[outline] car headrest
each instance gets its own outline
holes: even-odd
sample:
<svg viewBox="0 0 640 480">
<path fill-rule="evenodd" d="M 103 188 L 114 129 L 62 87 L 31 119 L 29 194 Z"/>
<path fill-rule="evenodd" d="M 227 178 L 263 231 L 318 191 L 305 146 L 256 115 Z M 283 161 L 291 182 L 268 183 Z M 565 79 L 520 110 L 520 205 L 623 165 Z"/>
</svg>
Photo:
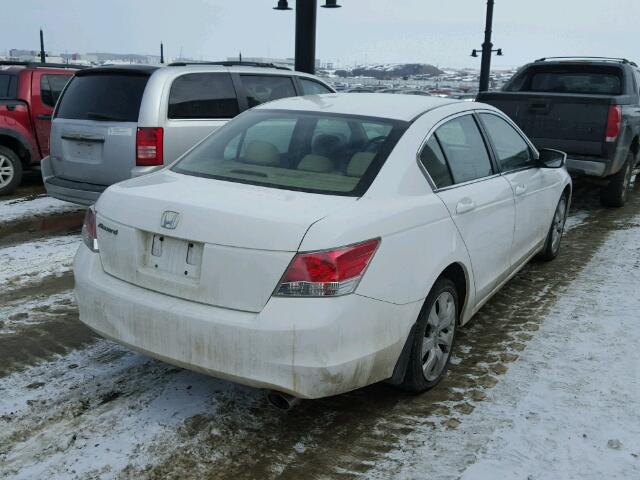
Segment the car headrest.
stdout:
<svg viewBox="0 0 640 480">
<path fill-rule="evenodd" d="M 356 177 L 361 177 L 366 171 L 373 160 L 375 158 L 376 154 L 372 152 L 359 152 L 354 154 L 349 162 L 346 172 L 347 176 Z"/>
<path fill-rule="evenodd" d="M 299 170 L 314 172 L 319 173 L 330 173 L 335 170 L 335 166 L 334 162 L 330 159 L 326 157 L 319 155 L 309 154 L 304 156 L 296 168 Z"/>
<path fill-rule="evenodd" d="M 248 144 L 243 160 L 248 163 L 263 165 L 271 165 L 280 166 L 280 154 L 277 148 L 270 142 L 255 140 Z"/>
<path fill-rule="evenodd" d="M 342 144 L 341 139 L 337 135 L 325 134 L 320 134 L 313 140 L 312 149 L 312 153 L 328 157 L 332 156 L 335 151 Z"/>
</svg>

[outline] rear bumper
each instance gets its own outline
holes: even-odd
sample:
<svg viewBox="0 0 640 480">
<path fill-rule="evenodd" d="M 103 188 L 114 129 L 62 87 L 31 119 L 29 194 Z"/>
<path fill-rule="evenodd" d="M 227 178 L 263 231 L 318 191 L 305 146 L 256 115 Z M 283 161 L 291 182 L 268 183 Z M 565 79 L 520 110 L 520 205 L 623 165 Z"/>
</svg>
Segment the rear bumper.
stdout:
<svg viewBox="0 0 640 480">
<path fill-rule="evenodd" d="M 107 187 L 103 186 L 71 181 L 57 177 L 53 174 L 50 157 L 48 156 L 42 159 L 40 165 L 43 182 L 48 195 L 55 198 L 73 203 L 90 206 L 95 203 L 101 194 Z"/>
<path fill-rule="evenodd" d="M 250 313 L 209 306 L 172 297 L 134 286 L 110 276 L 103 271 L 99 257 L 82 245 L 76 255 L 74 268 L 80 320 L 101 335 L 155 358 L 186 368 L 255 387 L 273 389 L 303 398 L 320 398 L 356 389 L 391 377 L 407 337 L 421 307 L 421 302 L 397 305 L 356 295 L 333 298 L 271 298 L 260 313 Z"/>
<path fill-rule="evenodd" d="M 567 170 L 571 173 L 599 177 L 605 176 L 608 167 L 610 163 L 608 160 L 603 159 L 602 161 L 571 158 L 567 158 L 567 164 L 566 162 Z"/>
</svg>

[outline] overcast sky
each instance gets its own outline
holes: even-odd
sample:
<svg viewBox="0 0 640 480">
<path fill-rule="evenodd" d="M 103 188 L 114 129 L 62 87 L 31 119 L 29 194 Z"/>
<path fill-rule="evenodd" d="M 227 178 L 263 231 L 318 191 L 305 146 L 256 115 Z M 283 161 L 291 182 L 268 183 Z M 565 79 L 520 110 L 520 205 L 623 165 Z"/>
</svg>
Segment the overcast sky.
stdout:
<svg viewBox="0 0 640 480">
<path fill-rule="evenodd" d="M 294 57 L 294 11 L 274 11 L 275 0 L 0 0 L 0 54 L 12 48 L 38 49 L 38 27 L 45 29 L 46 50 L 53 53 L 100 52 L 158 54 L 160 40 L 164 41 L 166 57 L 177 57 L 182 48 L 183 57 L 213 60 L 223 59 L 240 51 L 246 57 Z M 469 56 L 471 49 L 482 45 L 486 0 L 339 0 L 340 9 L 319 9 L 317 37 L 317 57 L 347 65 L 358 63 L 421 62 L 454 67 L 479 67 L 479 60 Z M 494 66 L 515 66 L 540 56 L 563 55 L 587 55 L 620 56 L 640 60 L 640 0 L 495 0 L 494 45 L 503 49 L 506 56 L 494 59 Z"/>
</svg>

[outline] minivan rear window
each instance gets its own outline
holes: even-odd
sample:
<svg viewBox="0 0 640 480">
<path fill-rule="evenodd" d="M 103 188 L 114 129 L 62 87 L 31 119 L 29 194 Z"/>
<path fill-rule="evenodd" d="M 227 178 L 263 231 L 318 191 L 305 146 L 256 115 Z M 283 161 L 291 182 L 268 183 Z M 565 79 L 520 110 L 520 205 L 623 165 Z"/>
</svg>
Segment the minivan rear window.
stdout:
<svg viewBox="0 0 640 480">
<path fill-rule="evenodd" d="M 61 98 L 55 116 L 58 118 L 84 120 L 130 122 L 137 122 L 143 93 L 149 77 L 145 75 L 126 73 L 110 73 L 105 73 L 77 76 L 70 81 Z"/>
<path fill-rule="evenodd" d="M 238 101 L 231 77 L 229 73 L 194 73 L 183 75 L 175 79 L 170 89 L 168 112 L 168 119 L 203 119 L 232 118 L 239 113 Z"/>
<path fill-rule="evenodd" d="M 408 123 L 389 119 L 311 112 L 270 110 L 253 110 L 243 114 L 219 129 L 172 167 L 174 172 L 226 181 L 314 193 L 351 196 L 361 196 L 369 187 L 395 145 L 407 127 Z M 379 134 L 372 138 L 367 134 L 374 127 Z"/>
</svg>

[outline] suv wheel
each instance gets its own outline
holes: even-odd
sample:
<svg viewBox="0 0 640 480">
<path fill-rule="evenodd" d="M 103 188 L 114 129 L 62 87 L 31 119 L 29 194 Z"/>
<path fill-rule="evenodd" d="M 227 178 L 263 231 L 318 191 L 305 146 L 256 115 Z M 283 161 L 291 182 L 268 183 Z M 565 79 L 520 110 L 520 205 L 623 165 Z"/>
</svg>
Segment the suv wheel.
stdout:
<svg viewBox="0 0 640 480">
<path fill-rule="evenodd" d="M 20 160 L 13 150 L 3 146 L 0 146 L 0 195 L 6 195 L 12 193 L 16 189 L 20 182 L 22 177 L 22 165 Z"/>
<path fill-rule="evenodd" d="M 633 171 L 634 157 L 633 153 L 630 151 L 624 166 L 619 172 L 612 176 L 610 178 L 609 184 L 602 188 L 601 193 L 601 204 L 607 207 L 622 207 L 625 203 L 627 199 L 631 184 L 631 180 Z"/>
<path fill-rule="evenodd" d="M 454 343 L 459 314 L 459 299 L 457 291 L 452 281 L 446 278 L 440 278 L 433 287 L 427 298 L 418 318 L 407 370 L 403 382 L 399 387 L 413 393 L 421 393 L 437 385 L 446 373 Z"/>
</svg>

